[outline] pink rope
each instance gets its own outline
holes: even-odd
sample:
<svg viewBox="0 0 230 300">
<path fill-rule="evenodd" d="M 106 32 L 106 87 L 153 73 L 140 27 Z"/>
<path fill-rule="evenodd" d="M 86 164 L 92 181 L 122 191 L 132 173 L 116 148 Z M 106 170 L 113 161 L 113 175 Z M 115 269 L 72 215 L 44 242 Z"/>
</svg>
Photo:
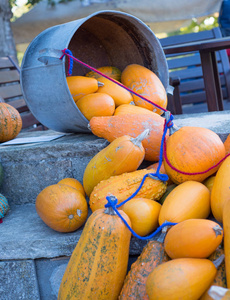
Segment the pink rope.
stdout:
<svg viewBox="0 0 230 300">
<path fill-rule="evenodd" d="M 67 50 L 66 48 L 62 51 L 63 55 L 59 58 L 62 59 L 65 55 L 68 56 L 68 59 L 70 65 L 70 58 L 90 69 L 93 71 L 106 78 L 125 89 L 146 101 L 152 104 L 165 112 L 168 111 L 150 100 L 139 94 L 135 92 L 121 83 L 113 79 L 94 68 L 71 55 L 66 51 Z M 166 138 L 165 136 L 163 143 L 163 156 L 165 159 L 168 165 L 175 171 L 185 175 L 197 175 L 206 173 L 215 168 L 227 158 L 230 154 L 230 153 L 228 154 L 216 164 L 213 166 L 204 171 L 198 172 L 190 172 L 192 173 L 182 171 L 173 166 L 169 161 L 167 156 L 166 149 Z M 168 128 L 172 126 L 172 121 L 170 121 L 170 122 L 167 127 L 169 127 Z M 165 120 L 163 132 L 164 132 L 166 124 L 166 120 Z M 171 116 L 171 111 L 170 114 Z"/>
<path fill-rule="evenodd" d="M 78 59 L 74 57 L 68 53 L 64 52 L 68 49 L 64 49 L 63 51 L 62 49 L 63 55 L 59 58 L 62 59 L 64 55 L 66 55 L 70 58 L 71 58 L 81 64 L 95 72 L 104 77 L 108 79 L 118 85 L 129 91 L 130 93 L 134 94 L 139 97 L 148 102 L 152 104 L 156 107 L 166 112 L 167 110 L 163 108 L 157 104 L 148 99 L 141 95 L 135 92 L 129 88 L 125 86 L 121 83 L 117 81 L 102 73 L 96 69 L 85 63 Z"/>
</svg>

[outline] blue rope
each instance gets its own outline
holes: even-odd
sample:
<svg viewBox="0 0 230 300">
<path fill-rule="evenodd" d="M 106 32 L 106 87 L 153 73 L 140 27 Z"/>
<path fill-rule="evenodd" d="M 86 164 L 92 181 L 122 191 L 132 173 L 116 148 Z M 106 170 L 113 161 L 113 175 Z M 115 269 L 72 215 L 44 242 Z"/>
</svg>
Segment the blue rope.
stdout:
<svg viewBox="0 0 230 300">
<path fill-rule="evenodd" d="M 73 58 L 68 56 L 68 74 L 66 75 L 70 76 L 72 75 L 73 65 Z M 66 51 L 63 53 L 66 53 L 70 55 L 71 56 L 73 56 L 72 52 L 68 49 L 63 50 Z"/>
<path fill-rule="evenodd" d="M 0 217 L 3 218 L 5 214 L 8 207 L 8 202 L 6 198 L 2 195 L 0 193 L 0 206 L 2 209 L 2 213 L 0 210 Z"/>
<path fill-rule="evenodd" d="M 167 181 L 169 178 L 167 174 L 160 174 L 160 169 L 163 162 L 163 146 L 166 134 L 167 134 L 167 130 L 173 126 L 173 122 L 172 122 L 174 117 L 170 113 L 170 117 L 169 119 L 166 123 L 162 137 L 161 142 L 159 158 L 159 162 L 158 167 L 156 171 L 156 173 L 149 173 L 144 175 L 142 180 L 139 186 L 135 192 L 125 200 L 116 206 L 118 208 L 120 207 L 131 199 L 135 197 L 138 193 L 142 187 L 147 177 L 149 177 L 156 180 Z"/>
<path fill-rule="evenodd" d="M 138 238 L 138 239 L 145 240 L 153 238 L 155 235 L 161 231 L 163 227 L 168 226 L 172 226 L 177 224 L 178 223 L 169 222 L 165 222 L 160 226 L 151 234 L 143 237 L 139 235 L 131 228 L 127 222 L 122 216 L 117 208 L 118 207 L 117 205 L 118 201 L 116 197 L 112 195 L 111 196 L 107 196 L 106 198 L 108 202 L 105 204 L 105 208 L 111 207 L 122 220 L 126 226 L 130 231 L 133 235 L 134 236 Z"/>
</svg>

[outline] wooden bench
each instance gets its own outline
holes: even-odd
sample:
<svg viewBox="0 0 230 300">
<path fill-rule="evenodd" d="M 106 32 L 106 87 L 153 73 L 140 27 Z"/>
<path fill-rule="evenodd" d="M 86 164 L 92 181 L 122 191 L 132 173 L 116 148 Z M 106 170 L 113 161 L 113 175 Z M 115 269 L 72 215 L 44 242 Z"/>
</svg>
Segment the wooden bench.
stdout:
<svg viewBox="0 0 230 300">
<path fill-rule="evenodd" d="M 0 102 L 5 102 L 11 105 L 16 108 L 19 112 L 22 118 L 22 129 L 30 131 L 39 130 L 43 130 L 48 129 L 38 121 L 33 115 L 30 111 L 23 97 L 20 84 L 20 69 L 16 61 L 12 57 L 8 56 L 6 57 L 0 57 Z"/>
<path fill-rule="evenodd" d="M 170 83 L 174 88 L 174 95 L 169 97 L 169 102 L 168 109 L 174 114 L 183 114 L 183 105 L 206 102 L 206 92 L 205 90 L 200 55 L 198 51 L 183 53 L 177 53 L 166 55 L 166 57 L 168 64 L 170 79 Z M 160 39 L 160 42 L 163 48 L 165 47 L 199 41 L 214 39 L 222 37 L 219 26 L 211 30 L 194 33 L 179 35 Z M 225 49 L 216 52 L 216 59 L 217 59 L 219 75 L 223 97 L 224 100 L 229 101 L 230 99 L 230 73 L 229 60 Z"/>
</svg>

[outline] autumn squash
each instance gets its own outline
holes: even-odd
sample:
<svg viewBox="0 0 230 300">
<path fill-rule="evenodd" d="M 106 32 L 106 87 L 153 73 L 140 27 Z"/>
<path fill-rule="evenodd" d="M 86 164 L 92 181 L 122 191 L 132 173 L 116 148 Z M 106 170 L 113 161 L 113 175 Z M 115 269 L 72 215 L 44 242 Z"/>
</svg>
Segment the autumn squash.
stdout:
<svg viewBox="0 0 230 300">
<path fill-rule="evenodd" d="M 162 206 L 159 216 L 159 224 L 161 225 L 166 221 L 178 223 L 187 219 L 192 219 L 197 218 L 195 219 L 207 218 L 209 215 L 211 210 L 210 205 L 210 193 L 207 187 L 203 184 L 199 182 L 193 181 L 187 181 L 180 184 L 173 189 L 166 198 Z"/>
<path fill-rule="evenodd" d="M 77 106 L 86 119 L 89 120 L 93 117 L 98 116 L 112 116 L 114 112 L 115 108 L 115 104 L 113 98 L 105 93 L 94 93 L 83 96 L 77 102 Z"/>
<path fill-rule="evenodd" d="M 167 186 L 166 191 L 160 199 L 159 198 L 159 203 L 162 205 L 167 197 L 171 192 L 177 185 L 175 184 L 170 184 L 168 185 Z"/>
<path fill-rule="evenodd" d="M 129 104 L 133 99 L 131 93 L 127 90 L 121 86 L 120 86 L 114 82 L 104 77 L 100 77 L 99 76 L 98 81 L 104 85 L 99 87 L 97 92 L 100 93 L 105 93 L 109 95 L 113 98 L 116 107 L 123 104 Z"/>
<path fill-rule="evenodd" d="M 227 287 L 226 281 L 226 277 L 225 264 L 224 259 L 222 263 L 221 263 L 217 269 L 217 273 L 211 285 L 213 285 L 225 288 Z M 224 254 L 224 250 L 222 247 L 218 247 L 209 257 L 210 261 L 214 261 Z M 199 300 L 212 300 L 212 296 L 211 298 L 209 294 L 209 288 L 202 296 Z"/>
<path fill-rule="evenodd" d="M 143 140 L 142 144 L 145 149 L 145 160 L 150 161 L 159 161 L 159 158 L 161 142 L 164 126 L 165 119 L 154 112 L 152 115 L 142 114 L 131 114 L 119 115 L 108 117 L 95 117 L 90 120 L 89 124 L 89 128 L 94 135 L 104 138 L 110 142 L 112 142 L 114 139 L 123 135 L 129 135 L 133 137 L 136 137 L 146 129 L 149 129 L 150 131 L 147 139 Z"/>
<path fill-rule="evenodd" d="M 125 135 L 114 140 L 106 147 L 97 153 L 90 161 L 87 165 L 84 172 L 83 179 L 83 187 L 89 197 L 93 189 L 101 180 L 105 180 L 112 176 L 119 175 L 126 172 L 131 172 L 137 170 L 140 165 L 144 159 L 145 155 L 145 151 L 142 145 L 142 140 L 148 136 L 149 130 L 146 130 L 135 138 L 130 137 L 132 136 Z"/>
<path fill-rule="evenodd" d="M 65 184 L 70 186 L 76 189 L 85 197 L 85 191 L 83 186 L 77 179 L 73 178 L 64 178 L 57 183 L 59 184 Z"/>
<path fill-rule="evenodd" d="M 211 168 L 219 163 L 225 156 L 225 150 L 224 145 L 219 136 L 214 132 L 209 129 L 200 127 L 194 127 L 184 126 L 169 136 L 166 142 L 166 153 L 164 156 L 164 164 L 166 172 L 174 183 L 178 184 L 190 180 L 202 182 L 208 177 L 215 173 L 219 167 L 219 165 L 214 168 Z M 190 173 L 189 175 L 181 173 L 182 172 Z M 174 170 L 173 168 L 180 170 L 178 171 Z M 192 174 L 195 173 L 202 173 L 203 174 Z M 168 164 L 172 164 L 172 167 Z"/>
<path fill-rule="evenodd" d="M 96 69 L 105 75 L 109 77 L 118 81 L 121 81 L 121 70 L 118 68 L 114 66 L 103 66 Z M 97 79 L 102 76 L 101 75 L 93 71 L 91 71 L 85 74 L 86 77 L 92 77 Z"/>
<path fill-rule="evenodd" d="M 225 202 L 229 201 L 230 197 L 230 157 L 227 157 L 223 162 L 220 167 L 216 174 L 215 180 L 213 186 L 211 193 L 211 209 L 214 216 L 216 220 L 222 223 L 223 219 L 223 207 L 225 203 Z"/>
<path fill-rule="evenodd" d="M 18 135 L 22 128 L 22 119 L 18 111 L 12 105 L 5 103 L 0 103 L 0 142 L 5 142 L 13 139 Z"/>
<path fill-rule="evenodd" d="M 225 151 L 226 149 L 226 154 L 230 154 L 230 133 L 229 133 L 225 141 L 224 140 Z"/>
<path fill-rule="evenodd" d="M 168 232 L 165 238 L 164 244 L 165 250 L 169 257 L 173 259 L 178 258 L 206 258 L 210 256 L 217 248 L 221 244 L 223 237 L 223 230 L 221 226 L 217 223 L 211 220 L 205 219 L 188 219 L 171 227 Z"/>
<path fill-rule="evenodd" d="M 150 170 L 142 169 L 139 170 L 115 176 L 112 176 L 108 179 L 100 181 L 94 188 L 90 196 L 89 204 L 92 211 L 94 211 L 100 208 L 103 208 L 107 202 L 106 197 L 110 194 L 114 195 L 117 199 L 119 203 L 125 200 L 129 197 L 135 192 L 142 182 L 143 178 L 146 174 L 155 172 L 155 170 Z M 163 181 L 147 177 L 138 193 L 137 192 L 136 197 L 143 198 L 148 198 L 154 200 L 158 200 L 162 196 L 166 189 L 167 183 L 163 182 Z"/>
<path fill-rule="evenodd" d="M 226 201 L 225 202 L 223 208 L 223 220 L 224 238 L 224 245 L 225 261 L 226 275 L 227 283 L 227 287 L 230 288 L 230 216 L 230 198 Z"/>
<path fill-rule="evenodd" d="M 153 112 L 145 108 L 131 104 L 123 104 L 119 106 L 115 109 L 114 115 L 118 115 L 131 114 L 147 114 L 152 115 L 153 113 Z"/>
<path fill-rule="evenodd" d="M 72 254 L 66 269 L 59 289 L 58 300 L 73 299 L 117 300 L 121 290 L 127 271 L 131 233 L 121 219 L 111 208 L 97 210 L 91 214 L 86 223 L 77 245 Z M 123 211 L 119 211 L 128 224 L 131 225 L 129 218 Z"/>
<path fill-rule="evenodd" d="M 66 77 L 67 84 L 72 97 L 75 103 L 82 97 L 88 94 L 90 94 L 96 92 L 98 89 L 99 84 L 97 80 L 95 78 L 91 78 L 83 76 L 68 76 L 70 77 Z"/>
<path fill-rule="evenodd" d="M 123 300 L 129 299 L 130 300 L 149 300 L 145 287 L 148 275 L 159 265 L 164 262 L 168 261 L 169 259 L 168 255 L 167 255 L 164 250 L 163 242 L 166 232 L 162 232 L 157 240 L 150 240 L 147 244 L 143 249 L 141 253 L 135 262 L 131 266 L 130 270 L 127 275 L 124 282 L 121 292 L 118 299 Z"/>
<path fill-rule="evenodd" d="M 36 199 L 35 207 L 38 214 L 45 224 L 54 230 L 60 232 L 72 232 L 76 230 L 82 226 L 85 222 L 87 218 L 88 212 L 88 205 L 85 197 L 76 189 L 72 187 L 65 184 L 55 184 L 46 187 L 39 193 Z"/>
<path fill-rule="evenodd" d="M 162 83 L 157 75 L 152 71 L 143 66 L 136 64 L 131 64 L 126 67 L 123 71 L 121 77 L 121 82 L 133 91 L 144 97 L 163 108 L 166 109 L 167 105 L 167 94 L 165 89 Z M 152 104 L 143 99 L 138 96 L 133 94 L 133 98 L 134 102 L 137 106 L 140 106 L 150 110 L 160 115 L 164 112 Z"/>
<path fill-rule="evenodd" d="M 215 178 L 215 175 L 213 175 L 209 177 L 204 180 L 203 183 L 209 190 L 210 192 L 211 193 L 213 186 Z"/>
<path fill-rule="evenodd" d="M 164 263 L 159 265 L 151 272 L 147 278 L 146 285 L 146 289 L 149 300 L 153 300 L 158 299 L 166 300 L 170 299 L 171 300 L 186 299 L 195 300 L 199 299 L 202 295 L 207 289 L 213 281 L 216 275 L 218 266 L 222 261 L 222 256 L 219 259 L 213 262 L 208 259 L 192 258 L 181 258 L 170 260 Z"/>
<path fill-rule="evenodd" d="M 131 199 L 121 206 L 121 208 L 129 217 L 131 222 L 132 228 L 134 232 L 141 236 L 145 236 L 151 233 L 158 228 L 158 221 L 159 213 L 161 209 L 161 204 L 156 201 L 146 198 L 138 198 L 134 197 L 136 198 Z"/>
</svg>

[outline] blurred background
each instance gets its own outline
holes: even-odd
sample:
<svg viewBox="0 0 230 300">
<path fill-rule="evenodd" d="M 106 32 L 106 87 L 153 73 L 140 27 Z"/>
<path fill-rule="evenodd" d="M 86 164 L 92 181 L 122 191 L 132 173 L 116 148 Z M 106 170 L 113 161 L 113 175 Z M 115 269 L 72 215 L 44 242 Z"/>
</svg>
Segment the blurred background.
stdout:
<svg viewBox="0 0 230 300">
<path fill-rule="evenodd" d="M 112 10 L 121 11 L 133 15 L 141 20 L 148 25 L 158 38 L 168 37 L 167 36 L 199 31 L 208 30 L 218 25 L 218 17 L 220 8 L 222 1 L 218 0 L 208 0 L 204 1 L 196 0 L 187 1 L 181 0 L 144 0 L 140 1 L 136 0 L 61 0 L 0 0 L 0 25 L 0 56 L 12 55 L 18 57 L 19 66 L 26 49 L 32 40 L 41 32 L 47 28 L 60 24 L 83 18 L 97 11 L 104 10 Z"/>
</svg>

